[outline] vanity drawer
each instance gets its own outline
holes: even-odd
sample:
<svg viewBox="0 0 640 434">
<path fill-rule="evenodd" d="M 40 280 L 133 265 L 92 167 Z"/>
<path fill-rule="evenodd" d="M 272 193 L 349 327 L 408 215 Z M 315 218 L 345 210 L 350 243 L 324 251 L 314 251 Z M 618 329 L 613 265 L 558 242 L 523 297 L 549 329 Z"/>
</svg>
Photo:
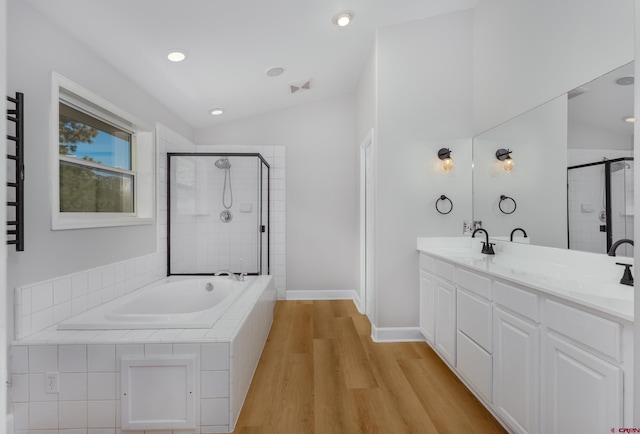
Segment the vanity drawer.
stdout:
<svg viewBox="0 0 640 434">
<path fill-rule="evenodd" d="M 451 264 L 439 260 L 435 260 L 435 274 L 442 278 L 447 280 L 454 283 L 454 273 L 455 267 Z"/>
<path fill-rule="evenodd" d="M 459 268 L 456 275 L 457 280 L 456 281 L 459 287 L 462 287 L 469 291 L 474 293 L 488 300 L 492 300 L 491 285 L 491 280 L 485 277 Z"/>
<path fill-rule="evenodd" d="M 419 262 L 420 269 L 433 273 L 435 269 L 435 259 L 425 254 L 421 253 L 420 256 Z"/>
<path fill-rule="evenodd" d="M 480 393 L 487 402 L 492 402 L 492 356 L 470 339 L 463 332 L 458 331 L 457 342 L 457 349 L 458 359 L 457 368 L 462 375 L 473 387 L 476 391 Z"/>
<path fill-rule="evenodd" d="M 494 297 L 496 304 L 500 305 L 535 322 L 540 322 L 539 305 L 539 296 L 534 293 L 520 289 L 510 285 L 500 282 L 494 282 L 493 291 L 494 289 Z"/>
<path fill-rule="evenodd" d="M 545 300 L 545 319 L 548 328 L 556 331 L 604 354 L 613 358 L 618 361 L 622 361 L 622 328 L 621 324 L 600 317 L 568 306 L 551 300 Z"/>
<path fill-rule="evenodd" d="M 457 328 L 462 332 L 475 341 L 477 344 L 490 353 L 492 352 L 492 307 L 490 303 L 460 288 L 457 295 L 457 315 L 458 321 Z"/>
</svg>

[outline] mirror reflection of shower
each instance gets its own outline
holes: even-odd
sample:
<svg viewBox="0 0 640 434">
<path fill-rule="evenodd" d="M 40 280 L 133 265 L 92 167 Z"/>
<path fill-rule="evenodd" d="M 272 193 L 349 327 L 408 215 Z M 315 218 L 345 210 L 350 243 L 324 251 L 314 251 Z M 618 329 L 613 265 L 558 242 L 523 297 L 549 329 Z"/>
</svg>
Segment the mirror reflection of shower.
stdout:
<svg viewBox="0 0 640 434">
<path fill-rule="evenodd" d="M 233 195 L 231 179 L 231 165 L 227 157 L 221 157 L 215 162 L 215 166 L 220 169 L 224 170 L 224 180 L 222 196 L 222 204 L 225 209 L 221 212 L 220 216 L 220 220 L 225 223 L 229 222 L 233 219 L 233 215 L 230 209 L 233 205 Z M 227 191 L 229 191 L 229 203 L 227 206 Z"/>
<path fill-rule="evenodd" d="M 597 253 L 606 253 L 615 241 L 626 238 L 633 239 L 633 221 L 634 217 L 633 208 L 633 157 L 619 157 L 610 159 L 606 157 L 599 161 L 575 165 L 568 168 L 568 226 L 569 248 Z M 626 246 L 618 252 L 618 256 L 632 256 L 632 249 Z"/>
</svg>

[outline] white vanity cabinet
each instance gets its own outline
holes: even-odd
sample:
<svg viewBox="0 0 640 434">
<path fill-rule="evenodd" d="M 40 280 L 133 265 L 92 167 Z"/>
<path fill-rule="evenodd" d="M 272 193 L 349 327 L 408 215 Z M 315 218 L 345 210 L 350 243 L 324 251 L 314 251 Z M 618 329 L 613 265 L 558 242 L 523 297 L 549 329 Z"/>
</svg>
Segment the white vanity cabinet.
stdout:
<svg viewBox="0 0 640 434">
<path fill-rule="evenodd" d="M 624 426 L 623 413 L 623 371 L 619 364 L 622 359 L 622 347 L 623 327 L 619 323 L 546 299 L 545 306 L 547 328 L 544 339 L 543 382 L 543 431 L 550 434 L 571 432 L 606 432 L 612 428 Z"/>
<path fill-rule="evenodd" d="M 457 269 L 456 275 L 457 295 L 457 368 L 460 373 L 474 389 L 478 393 L 488 402 L 492 402 L 492 373 L 493 369 L 492 350 L 493 344 L 492 327 L 491 280 L 487 278 L 463 269 Z"/>
<path fill-rule="evenodd" d="M 518 433 L 539 433 L 540 359 L 539 297 L 535 294 L 505 283 L 497 281 L 493 284 L 495 301 L 494 316 L 494 400 L 493 405 L 496 412 Z"/>
<path fill-rule="evenodd" d="M 425 338 L 447 363 L 455 367 L 456 359 L 456 291 L 453 281 L 454 277 L 454 266 L 439 260 L 434 259 L 426 255 L 421 255 L 420 260 L 420 329 Z"/>
<path fill-rule="evenodd" d="M 427 341 L 480 400 L 512 433 L 547 434 L 572 432 L 602 433 L 618 427 L 631 426 L 633 411 L 633 325 L 631 321 L 558 296 L 552 292 L 482 269 L 483 262 L 475 261 L 479 266 L 438 255 L 431 256 L 421 251 L 420 266 L 420 329 Z"/>
<path fill-rule="evenodd" d="M 447 362 L 452 366 L 456 366 L 456 288 L 451 282 L 436 276 L 436 296 L 435 335 L 436 333 L 435 345 L 436 349 Z"/>
<path fill-rule="evenodd" d="M 423 254 L 420 257 L 420 279 L 419 286 L 420 290 L 419 299 L 419 327 L 421 332 L 429 344 L 435 346 L 435 295 L 436 291 L 435 282 L 435 277 L 433 273 L 435 266 L 435 259 Z"/>
</svg>

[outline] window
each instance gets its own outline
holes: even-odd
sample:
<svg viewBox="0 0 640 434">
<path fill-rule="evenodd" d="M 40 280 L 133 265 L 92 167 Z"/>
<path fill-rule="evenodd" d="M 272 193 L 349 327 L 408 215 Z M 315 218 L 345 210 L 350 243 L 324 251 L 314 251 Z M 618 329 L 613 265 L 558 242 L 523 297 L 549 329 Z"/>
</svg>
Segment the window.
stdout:
<svg viewBox="0 0 640 434">
<path fill-rule="evenodd" d="M 53 173 L 52 229 L 69 229 L 154 223 L 154 157 L 153 132 L 140 121 L 85 89 L 54 73 L 53 80 L 54 105 L 52 121 Z"/>
</svg>

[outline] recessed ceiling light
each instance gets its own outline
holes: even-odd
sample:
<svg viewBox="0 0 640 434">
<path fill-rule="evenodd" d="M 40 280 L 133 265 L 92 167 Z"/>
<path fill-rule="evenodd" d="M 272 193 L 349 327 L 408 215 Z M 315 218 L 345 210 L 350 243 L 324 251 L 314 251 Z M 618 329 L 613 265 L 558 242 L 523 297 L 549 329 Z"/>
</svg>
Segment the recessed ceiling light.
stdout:
<svg viewBox="0 0 640 434">
<path fill-rule="evenodd" d="M 218 116 L 223 114 L 224 113 L 224 109 L 222 108 L 214 108 L 209 111 L 209 115 L 210 114 L 214 116 Z"/>
<path fill-rule="evenodd" d="M 173 62 L 180 62 L 185 60 L 187 56 L 186 52 L 185 51 L 177 50 L 173 50 L 169 52 L 167 56 L 168 60 L 172 61 Z"/>
<path fill-rule="evenodd" d="M 270 67 L 272 68 L 268 68 L 265 72 L 267 76 L 271 77 L 275 77 L 280 75 L 283 74 L 284 70 L 284 68 L 282 67 Z"/>
<path fill-rule="evenodd" d="M 626 77 L 622 77 L 616 80 L 616 83 L 619 85 L 630 85 L 634 84 L 634 77 L 632 76 L 628 76 Z"/>
<path fill-rule="evenodd" d="M 345 10 L 346 11 L 341 11 L 334 15 L 332 19 L 332 22 L 339 27 L 345 27 L 349 25 L 354 16 L 354 15 L 353 11 L 349 11 Z"/>
<path fill-rule="evenodd" d="M 635 117 L 633 116 L 627 116 L 623 118 L 624 121 L 630 123 L 634 123 L 635 121 Z"/>
</svg>

